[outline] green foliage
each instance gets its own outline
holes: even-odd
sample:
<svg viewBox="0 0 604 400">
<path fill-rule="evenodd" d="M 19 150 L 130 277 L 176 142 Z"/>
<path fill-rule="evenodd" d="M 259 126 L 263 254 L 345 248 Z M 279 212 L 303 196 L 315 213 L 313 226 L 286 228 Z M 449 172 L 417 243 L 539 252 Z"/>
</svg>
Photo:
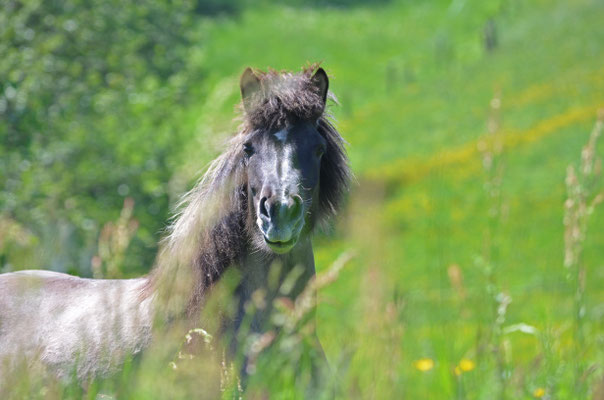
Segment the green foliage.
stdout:
<svg viewBox="0 0 604 400">
<path fill-rule="evenodd" d="M 1 140 L 0 153 L 0 216 L 16 221 L 37 239 L 37 259 L 19 259 L 12 248 L 1 248 L 4 269 L 42 267 L 90 275 L 90 258 L 95 250 L 97 237 L 103 224 L 117 217 L 125 196 L 132 197 L 137 205 L 136 216 L 142 227 L 133 244 L 127 268 L 144 272 L 151 264 L 159 230 L 165 223 L 169 201 L 167 185 L 172 174 L 175 152 L 180 148 L 187 133 L 180 120 L 180 110 L 189 100 L 191 79 L 199 80 L 199 75 L 188 72 L 190 50 L 193 45 L 191 3 L 187 1 L 71 1 L 9 1 L 0 12 L 0 133 Z"/>
</svg>

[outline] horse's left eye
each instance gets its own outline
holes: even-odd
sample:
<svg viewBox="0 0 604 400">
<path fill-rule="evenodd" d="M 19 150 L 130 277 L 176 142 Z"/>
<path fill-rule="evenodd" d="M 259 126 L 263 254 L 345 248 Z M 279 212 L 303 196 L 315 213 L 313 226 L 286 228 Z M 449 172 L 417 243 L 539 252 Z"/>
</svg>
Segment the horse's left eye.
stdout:
<svg viewBox="0 0 604 400">
<path fill-rule="evenodd" d="M 320 158 L 325 152 L 325 146 L 321 145 L 318 145 L 315 149 L 315 155 Z"/>
<path fill-rule="evenodd" d="M 254 149 L 252 144 L 248 142 L 245 142 L 243 146 L 243 150 L 247 158 L 253 155 L 254 153 Z"/>
</svg>

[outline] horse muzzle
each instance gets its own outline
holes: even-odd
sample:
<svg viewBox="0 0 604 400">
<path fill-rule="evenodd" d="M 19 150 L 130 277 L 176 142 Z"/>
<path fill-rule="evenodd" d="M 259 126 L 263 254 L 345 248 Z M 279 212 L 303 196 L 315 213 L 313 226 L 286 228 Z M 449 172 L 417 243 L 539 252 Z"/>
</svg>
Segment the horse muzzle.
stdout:
<svg viewBox="0 0 604 400">
<path fill-rule="evenodd" d="M 298 195 L 294 195 L 276 199 L 263 197 L 259 202 L 257 224 L 263 235 L 266 245 L 274 252 L 280 254 L 286 253 L 292 249 L 296 244 L 304 224 L 304 210 L 302 198 Z"/>
</svg>

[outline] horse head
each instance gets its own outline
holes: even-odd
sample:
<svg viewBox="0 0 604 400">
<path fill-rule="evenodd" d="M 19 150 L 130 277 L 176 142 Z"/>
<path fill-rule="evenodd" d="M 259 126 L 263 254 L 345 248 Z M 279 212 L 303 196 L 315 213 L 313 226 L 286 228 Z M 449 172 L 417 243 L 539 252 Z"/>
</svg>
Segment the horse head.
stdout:
<svg viewBox="0 0 604 400">
<path fill-rule="evenodd" d="M 257 75 L 248 67 L 241 77 L 241 88 L 244 110 L 251 120 L 259 122 L 252 126 L 241 148 L 247 172 L 247 188 L 248 208 L 254 228 L 255 243 L 260 247 L 278 254 L 288 253 L 295 246 L 301 236 L 311 231 L 315 223 L 319 200 L 322 159 L 328 148 L 327 138 L 321 134 L 319 122 L 324 110 L 328 87 L 328 77 L 321 67 L 307 80 L 282 79 L 282 75 L 273 74 Z M 303 112 L 299 111 L 301 103 L 314 105 Z M 300 96 L 309 97 L 301 101 Z"/>
</svg>

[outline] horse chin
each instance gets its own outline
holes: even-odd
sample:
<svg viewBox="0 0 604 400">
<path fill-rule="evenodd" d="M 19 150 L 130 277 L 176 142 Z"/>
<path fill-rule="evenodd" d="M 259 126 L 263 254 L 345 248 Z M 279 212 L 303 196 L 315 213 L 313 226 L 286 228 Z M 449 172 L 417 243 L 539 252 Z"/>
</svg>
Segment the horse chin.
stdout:
<svg viewBox="0 0 604 400">
<path fill-rule="evenodd" d="M 265 244 L 268 246 L 271 251 L 277 254 L 284 254 L 289 252 L 296 244 L 298 240 L 298 236 L 296 236 L 285 242 L 281 241 L 276 241 L 274 242 L 267 239 L 269 238 L 264 237 Z"/>
</svg>

